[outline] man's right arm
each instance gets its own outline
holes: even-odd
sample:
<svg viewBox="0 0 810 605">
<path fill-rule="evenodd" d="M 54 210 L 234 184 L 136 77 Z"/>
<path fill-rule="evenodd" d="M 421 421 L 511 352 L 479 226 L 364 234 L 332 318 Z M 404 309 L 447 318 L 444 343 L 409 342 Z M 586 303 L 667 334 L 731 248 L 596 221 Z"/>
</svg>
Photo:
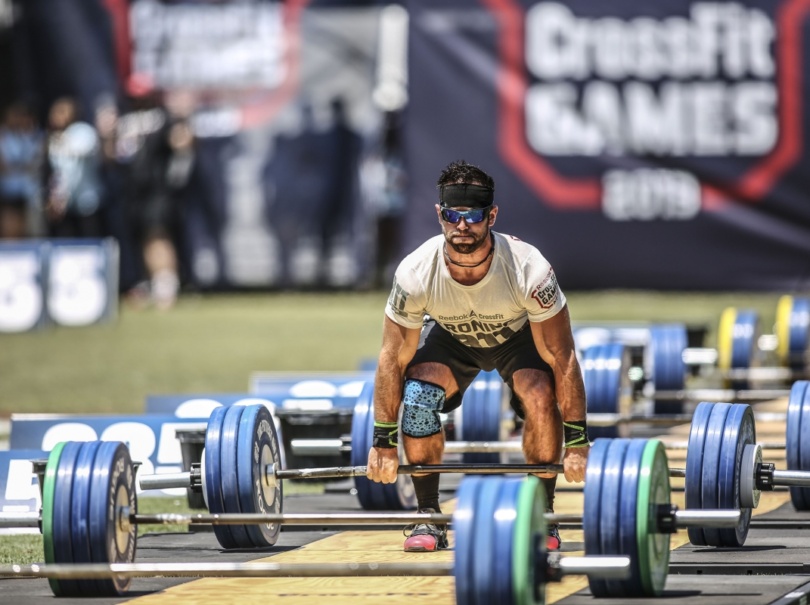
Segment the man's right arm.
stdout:
<svg viewBox="0 0 810 605">
<path fill-rule="evenodd" d="M 398 420 L 405 369 L 415 354 L 419 339 L 420 329 L 406 328 L 396 323 L 386 316 L 384 320 L 383 341 L 375 377 L 374 400 L 374 418 L 376 422 L 385 422 L 396 423 Z M 372 447 L 369 453 L 367 476 L 372 480 L 387 483 L 394 483 L 397 477 L 398 457 L 397 448 L 378 448 Z"/>
</svg>

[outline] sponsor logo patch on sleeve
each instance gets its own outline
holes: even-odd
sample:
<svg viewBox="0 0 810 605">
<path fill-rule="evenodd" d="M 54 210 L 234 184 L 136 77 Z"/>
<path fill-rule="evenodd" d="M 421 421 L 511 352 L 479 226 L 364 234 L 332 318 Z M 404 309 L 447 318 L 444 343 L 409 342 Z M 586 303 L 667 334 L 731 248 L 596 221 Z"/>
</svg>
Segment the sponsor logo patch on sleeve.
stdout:
<svg viewBox="0 0 810 605">
<path fill-rule="evenodd" d="M 535 287 L 532 293 L 532 298 L 534 298 L 543 309 L 550 309 L 557 301 L 558 286 L 555 273 L 551 269 L 545 278 L 539 285 Z"/>
<path fill-rule="evenodd" d="M 404 290 L 395 279 L 388 301 L 389 308 L 397 315 L 404 318 L 407 318 L 407 314 L 405 308 L 406 303 L 409 293 Z"/>
</svg>

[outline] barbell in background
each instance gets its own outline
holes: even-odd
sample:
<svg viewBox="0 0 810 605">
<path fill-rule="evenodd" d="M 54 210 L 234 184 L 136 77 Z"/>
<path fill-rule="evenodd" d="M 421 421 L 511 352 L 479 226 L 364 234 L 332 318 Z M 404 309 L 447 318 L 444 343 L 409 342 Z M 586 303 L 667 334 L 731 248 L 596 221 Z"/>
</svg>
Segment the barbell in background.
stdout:
<svg viewBox="0 0 810 605">
<path fill-rule="evenodd" d="M 642 371 L 657 390 L 683 390 L 687 368 L 705 368 L 724 378 L 738 381 L 747 379 L 776 381 L 796 379 L 808 371 L 810 344 L 810 298 L 785 295 L 778 300 L 773 334 L 761 334 L 758 312 L 730 307 L 721 314 L 717 331 L 717 348 L 690 347 L 686 326 L 680 323 L 643 324 L 631 325 L 575 324 L 575 335 L 578 346 L 582 351 L 594 345 L 621 343 L 641 354 Z M 763 368 L 755 367 L 771 360 L 777 365 Z"/>
<path fill-rule="evenodd" d="M 669 480 L 663 446 L 656 440 L 614 440 L 628 451 L 627 457 L 603 462 L 597 454 L 588 465 L 589 480 L 601 490 L 586 492 L 586 509 L 581 521 L 585 532 L 604 533 L 587 557 L 576 559 L 550 556 L 544 551 L 547 519 L 556 522 L 574 517 L 561 515 L 547 516 L 542 484 L 535 478 L 469 477 L 462 482 L 454 515 L 398 514 L 390 515 L 286 515 L 279 513 L 227 513 L 203 515 L 138 515 L 135 494 L 135 470 L 124 444 L 112 442 L 67 442 L 52 449 L 44 477 L 42 515 L 0 515 L 1 524 L 16 527 L 42 525 L 45 545 L 45 566 L 0 566 L 0 575 L 30 575 L 48 577 L 57 596 L 121 594 L 128 590 L 131 577 L 149 575 L 380 575 L 424 573 L 423 566 L 369 565 L 344 565 L 259 567 L 243 566 L 161 566 L 134 564 L 137 525 L 147 523 L 179 524 L 211 523 L 215 528 L 279 527 L 282 523 L 315 525 L 372 524 L 399 522 L 452 523 L 456 538 L 454 572 L 459 603 L 470 602 L 472 594 L 488 594 L 487 602 L 523 602 L 527 591 L 542 591 L 544 584 L 568 573 L 588 573 L 591 582 L 612 577 L 606 595 L 619 597 L 658 594 L 668 571 L 668 555 L 638 547 L 623 561 L 595 558 L 590 555 L 616 557 L 604 536 L 619 529 L 606 525 L 596 517 L 613 514 L 618 501 L 607 499 L 603 494 L 634 491 L 633 506 L 623 503 L 621 532 L 632 531 L 637 543 L 649 543 L 652 534 L 668 535 L 680 527 L 730 527 L 739 524 L 740 511 L 678 511 L 669 500 Z M 278 470 L 276 476 L 321 476 L 332 471 L 324 468 L 319 472 Z M 559 469 L 559 465 L 519 465 L 514 471 Z M 454 471 L 497 471 L 497 464 L 480 468 L 457 465 Z M 249 464 L 261 467 L 267 458 L 255 454 Z M 613 441 L 599 440 L 594 449 L 607 447 Z M 628 574 L 629 581 L 615 580 L 617 572 Z M 351 467 L 340 472 L 352 473 L 366 470 Z M 415 466 L 407 472 L 420 472 L 429 468 Z M 269 475 L 260 468 L 254 470 L 258 477 Z M 668 539 L 655 538 L 655 544 L 667 543 Z M 256 434 L 259 441 L 266 435 L 260 430 Z M 276 537 L 277 530 L 263 535 Z M 631 457 L 631 451 L 646 457 Z"/>
<path fill-rule="evenodd" d="M 680 413 L 634 414 L 640 402 L 636 400 L 630 376 L 631 371 L 629 350 L 621 342 L 592 346 L 584 352 L 582 364 L 584 384 L 588 403 L 589 423 L 593 421 L 593 438 L 605 437 L 628 436 L 631 423 L 643 423 L 657 425 L 675 424 L 689 421 L 691 415 Z M 683 410 L 683 402 L 715 401 L 720 402 L 733 401 L 737 402 L 762 401 L 785 397 L 791 392 L 787 389 L 746 390 L 721 389 L 694 389 L 663 392 L 667 402 L 679 402 L 672 409 Z M 786 419 L 783 414 L 762 415 L 762 420 L 776 421 Z"/>
</svg>

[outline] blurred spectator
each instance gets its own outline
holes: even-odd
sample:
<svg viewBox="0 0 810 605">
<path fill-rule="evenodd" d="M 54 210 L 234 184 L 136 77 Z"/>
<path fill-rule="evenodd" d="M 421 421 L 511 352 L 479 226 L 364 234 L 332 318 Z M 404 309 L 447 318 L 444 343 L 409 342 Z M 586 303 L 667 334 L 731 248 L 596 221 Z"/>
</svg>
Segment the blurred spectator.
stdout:
<svg viewBox="0 0 810 605">
<path fill-rule="evenodd" d="M 105 233 L 101 211 L 103 192 L 100 171 L 101 154 L 99 137 L 94 127 L 77 119 L 77 108 L 74 99 L 63 97 L 54 102 L 49 113 L 49 131 L 47 147 L 46 180 L 47 199 L 45 213 L 50 237 L 102 237 Z"/>
<path fill-rule="evenodd" d="M 379 138 L 365 158 L 361 167 L 361 180 L 364 196 L 376 219 L 375 271 L 373 283 L 375 287 L 386 287 L 390 284 L 399 261 L 401 224 L 405 208 L 406 178 L 401 136 L 400 114 L 396 112 L 387 112 L 384 116 L 384 120 Z"/>
<path fill-rule="evenodd" d="M 28 107 L 21 103 L 15 103 L 7 109 L 0 131 L 0 239 L 18 239 L 23 237 L 40 235 L 42 230 L 41 221 L 37 221 L 40 215 L 41 204 L 40 178 L 44 152 L 44 135 L 37 126 L 33 114 Z"/>
<path fill-rule="evenodd" d="M 161 110 L 161 122 L 159 127 L 145 137 L 143 144 L 135 156 L 132 167 L 134 226 L 136 239 L 141 248 L 152 301 L 158 309 L 169 309 L 175 304 L 180 286 L 180 278 L 178 253 L 182 203 L 193 169 L 195 156 L 195 139 L 191 123 L 195 100 L 189 92 L 178 91 L 167 94 L 165 109 Z"/>
<path fill-rule="evenodd" d="M 97 105 L 95 116 L 95 126 L 99 137 L 101 152 L 100 174 L 104 199 L 102 203 L 105 232 L 115 238 L 119 245 L 119 287 L 122 292 L 129 292 L 137 285 L 142 269 L 132 238 L 131 230 L 127 220 L 127 197 L 129 189 L 129 162 L 131 158 L 121 154 L 122 124 L 117 104 L 113 98 L 103 98 Z"/>
</svg>

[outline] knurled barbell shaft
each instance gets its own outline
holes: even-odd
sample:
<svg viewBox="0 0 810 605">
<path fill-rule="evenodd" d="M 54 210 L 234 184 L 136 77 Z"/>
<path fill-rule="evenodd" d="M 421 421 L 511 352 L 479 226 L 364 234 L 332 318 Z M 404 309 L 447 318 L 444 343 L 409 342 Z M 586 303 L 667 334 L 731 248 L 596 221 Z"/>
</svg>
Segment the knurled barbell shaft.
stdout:
<svg viewBox="0 0 810 605">
<path fill-rule="evenodd" d="M 399 465 L 398 474 L 407 475 L 425 473 L 457 473 L 485 475 L 490 474 L 537 473 L 563 473 L 563 465 L 559 464 L 534 465 L 524 464 L 506 465 L 494 463 L 474 465 L 455 464 L 433 465 Z M 345 467 L 333 467 L 298 469 L 281 469 L 269 467 L 266 473 L 276 479 L 324 479 L 358 477 L 366 476 L 367 466 L 347 466 Z M 138 482 L 142 490 L 181 488 L 191 487 L 191 472 L 181 473 L 147 475 L 139 477 Z"/>
<path fill-rule="evenodd" d="M 490 474 L 539 473 L 554 473 L 561 474 L 565 471 L 562 464 L 533 465 L 529 464 L 502 464 L 495 463 L 474 465 L 456 464 L 422 465 L 399 465 L 398 474 L 406 475 L 436 473 L 456 473 L 485 475 Z M 330 467 L 305 469 L 275 469 L 270 466 L 267 473 L 276 479 L 325 478 L 334 478 L 366 476 L 367 466 Z M 190 473 L 183 473 L 142 476 L 138 481 L 142 490 L 190 487 Z M 773 485 L 810 487 L 810 471 L 774 471 Z M 684 468 L 669 468 L 669 477 L 685 478 L 686 472 Z"/>
<path fill-rule="evenodd" d="M 662 441 L 662 443 L 667 450 L 688 450 L 688 441 L 674 441 L 670 442 L 666 441 Z M 757 445 L 764 450 L 784 450 L 786 446 L 785 442 L 758 442 Z"/>
<path fill-rule="evenodd" d="M 264 514 L 260 513 L 185 514 L 169 513 L 141 514 L 130 514 L 125 508 L 120 517 L 135 525 L 239 525 L 252 524 L 319 525 L 323 526 L 360 525 L 411 524 L 415 523 L 452 524 L 453 518 L 451 514 L 435 513 L 324 513 L 319 514 L 303 513 Z M 738 524 L 740 513 L 734 510 L 681 510 L 674 509 L 673 514 L 677 528 L 696 527 L 732 527 Z M 0 518 L 0 527 L 31 528 L 39 526 L 40 518 L 39 513 L 1 513 Z M 547 523 L 582 523 L 582 514 L 549 513 L 545 515 Z"/>
<path fill-rule="evenodd" d="M 397 472 L 401 475 L 436 473 L 442 474 L 455 473 L 483 475 L 494 474 L 537 473 L 553 473 L 562 474 L 564 470 L 562 464 L 505 464 L 493 463 L 472 465 L 466 464 L 407 465 L 400 465 Z M 330 478 L 365 477 L 367 473 L 367 466 L 347 466 L 290 470 L 286 469 L 275 469 L 274 474 L 277 479 Z"/>
<path fill-rule="evenodd" d="M 191 525 L 197 524 L 228 525 L 276 523 L 292 525 L 368 525 L 424 523 L 443 524 L 453 524 L 452 515 L 439 513 L 383 513 L 293 514 L 268 514 L 228 513 L 226 514 L 195 514 L 189 515 L 173 514 L 131 515 L 130 522 L 138 524 L 168 524 Z M 695 527 L 734 527 L 739 522 L 740 514 L 738 510 L 674 510 L 674 515 L 677 528 Z M 582 515 L 549 513 L 545 515 L 547 523 L 582 523 Z"/>
<path fill-rule="evenodd" d="M 690 424 L 693 418 L 692 414 L 669 414 L 653 415 L 602 413 L 588 413 L 587 420 L 589 426 L 602 427 L 608 427 L 618 424 L 629 424 L 634 423 L 638 424 L 659 425 L 663 425 L 668 426 L 678 424 Z M 757 412 L 754 419 L 760 422 L 781 422 L 786 420 L 786 414 L 782 412 Z M 733 401 L 733 399 L 728 399 L 728 401 Z"/>
<path fill-rule="evenodd" d="M 0 576 L 35 577 L 66 579 L 95 579 L 119 577 L 333 577 L 356 576 L 403 576 L 410 575 L 433 576 L 452 576 L 453 564 L 449 562 L 417 563 L 368 563 L 296 564 L 262 563 L 146 563 L 114 564 L 82 564 L 6 565 L 0 566 Z"/>
<path fill-rule="evenodd" d="M 444 444 L 444 453 L 449 454 L 472 453 L 522 453 L 522 443 L 518 440 L 512 441 L 449 441 Z M 298 439 L 290 441 L 291 450 L 293 454 L 300 456 L 331 456 L 351 452 L 351 445 L 341 439 Z"/>
<path fill-rule="evenodd" d="M 446 442 L 444 448 L 444 454 L 483 453 L 494 453 L 523 454 L 521 441 L 513 440 L 504 442 L 492 441 L 456 441 Z M 299 456 L 332 456 L 350 452 L 352 446 L 339 439 L 308 439 L 306 440 L 292 440 L 291 445 L 292 453 Z M 688 441 L 661 441 L 667 450 L 688 450 Z M 764 450 L 784 450 L 787 445 L 783 442 L 759 442 L 758 445 Z M 593 426 L 600 426 L 598 423 Z"/>
<path fill-rule="evenodd" d="M 0 565 L 0 577 L 35 577 L 61 579 L 95 579 L 121 577 L 346 577 L 369 576 L 453 576 L 454 564 L 450 562 L 412 563 L 351 563 L 298 564 L 258 563 L 170 563 L 90 564 Z M 554 565 L 564 575 L 579 574 L 608 579 L 622 579 L 628 577 L 631 563 L 629 557 L 619 556 L 602 556 L 570 557 L 566 556 L 555 560 Z"/>
<path fill-rule="evenodd" d="M 785 389 L 745 389 L 741 390 L 710 388 L 703 389 L 665 390 L 656 390 L 650 393 L 644 392 L 644 399 L 696 401 L 725 402 L 757 402 L 768 401 L 788 396 L 790 391 Z"/>
</svg>

